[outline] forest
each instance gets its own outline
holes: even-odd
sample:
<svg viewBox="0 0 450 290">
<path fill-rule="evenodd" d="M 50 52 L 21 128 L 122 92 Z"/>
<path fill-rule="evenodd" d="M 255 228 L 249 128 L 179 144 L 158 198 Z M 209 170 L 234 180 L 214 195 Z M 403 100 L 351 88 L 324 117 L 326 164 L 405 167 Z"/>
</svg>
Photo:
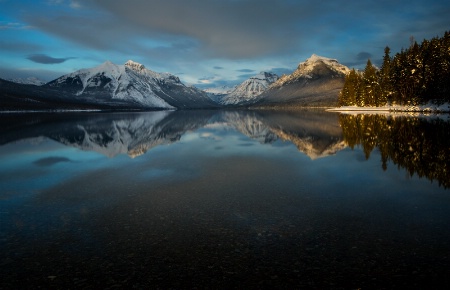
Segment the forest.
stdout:
<svg viewBox="0 0 450 290">
<path fill-rule="evenodd" d="M 379 107 L 389 105 L 412 105 L 425 104 L 431 102 L 438 105 L 450 101 L 450 32 L 446 31 L 443 37 L 436 37 L 430 40 L 424 40 L 419 45 L 412 37 L 410 47 L 402 50 L 393 57 L 390 56 L 390 47 L 385 47 L 382 65 L 378 70 L 369 59 L 363 71 L 352 70 L 346 77 L 344 85 L 339 95 L 339 106 Z"/>
</svg>

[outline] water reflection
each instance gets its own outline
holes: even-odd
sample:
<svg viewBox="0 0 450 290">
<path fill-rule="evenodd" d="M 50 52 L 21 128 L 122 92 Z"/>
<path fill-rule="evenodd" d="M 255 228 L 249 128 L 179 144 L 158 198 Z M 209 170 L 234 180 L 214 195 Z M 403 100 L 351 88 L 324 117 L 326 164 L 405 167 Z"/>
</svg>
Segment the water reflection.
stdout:
<svg viewBox="0 0 450 290">
<path fill-rule="evenodd" d="M 224 124 L 263 144 L 270 144 L 280 139 L 294 143 L 300 151 L 308 155 L 311 159 L 315 159 L 333 154 L 345 147 L 341 130 L 338 125 L 337 115 L 324 112 L 316 112 L 306 111 L 299 113 L 269 113 L 249 111 L 186 111 L 170 111 L 128 114 L 58 115 L 41 115 L 9 116 L 6 120 L 1 118 L 3 130 L 0 135 L 0 145 L 23 139 L 38 138 L 46 137 L 66 145 L 88 151 L 94 151 L 109 157 L 114 157 L 120 154 L 126 154 L 133 158 L 143 154 L 156 146 L 168 144 L 179 141 L 183 134 L 206 126 L 213 127 L 220 124 Z"/>
<path fill-rule="evenodd" d="M 108 157 L 114 157 L 124 153 L 134 158 L 157 146 L 178 142 L 184 134 L 204 127 L 227 126 L 262 144 L 272 144 L 278 140 L 292 142 L 299 150 L 313 160 L 332 155 L 348 146 L 352 148 L 360 144 L 367 160 L 376 147 L 381 151 L 382 167 L 385 171 L 389 160 L 408 171 L 410 175 L 416 174 L 438 182 L 446 188 L 450 187 L 450 137 L 449 122 L 441 118 L 397 117 L 378 115 L 341 115 L 320 111 L 282 112 L 261 111 L 167 111 L 143 113 L 91 114 L 47 114 L 5 115 L 0 120 L 0 145 L 23 139 L 33 140 L 45 137 L 82 150 L 100 153 Z M 36 164 L 63 162 L 67 160 L 50 160 Z"/>
<path fill-rule="evenodd" d="M 344 136 L 345 141 L 352 149 L 357 145 L 361 145 L 364 151 L 367 160 L 370 156 L 372 151 L 377 147 L 381 153 L 382 165 L 383 170 L 386 170 L 389 159 L 400 168 L 406 168 L 411 177 L 416 174 L 420 177 L 425 177 L 431 180 L 437 180 L 439 184 L 446 188 L 450 187 L 450 123 L 442 118 L 401 116 L 369 115 L 364 114 L 354 115 L 345 115 L 340 115 L 339 120 Z"/>
<path fill-rule="evenodd" d="M 423 173 L 447 186 L 448 164 L 448 121 L 370 116 L 341 116 L 335 113 L 308 111 L 292 112 L 244 111 L 194 111 L 182 112 L 0 115 L 0 263 L 3 275 L 0 284 L 1 289 L 64 288 L 72 284 L 79 288 L 267 288 L 346 289 L 369 288 L 436 288 L 439 282 L 448 282 L 449 253 L 450 197 L 447 189 L 417 177 L 405 178 L 405 170 L 396 170 L 392 164 L 409 167 L 416 163 L 424 165 Z M 383 163 L 387 171 L 380 170 Z"/>
</svg>

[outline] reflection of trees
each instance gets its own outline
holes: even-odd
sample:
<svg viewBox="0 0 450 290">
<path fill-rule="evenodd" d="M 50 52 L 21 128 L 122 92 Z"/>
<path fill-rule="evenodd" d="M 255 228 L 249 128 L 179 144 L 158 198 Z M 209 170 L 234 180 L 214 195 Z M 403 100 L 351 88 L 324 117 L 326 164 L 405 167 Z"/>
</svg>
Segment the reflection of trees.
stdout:
<svg viewBox="0 0 450 290">
<path fill-rule="evenodd" d="M 390 160 L 400 168 L 406 168 L 411 176 L 415 173 L 420 177 L 424 176 L 431 180 L 436 180 L 446 188 L 450 187 L 450 123 L 441 119 L 427 119 L 415 117 L 388 117 L 381 115 L 340 115 L 340 123 L 343 130 L 344 139 L 353 150 L 355 145 L 361 145 L 367 159 L 374 148 L 378 148 L 381 154 L 383 170 L 387 169 L 387 161 Z"/>
</svg>

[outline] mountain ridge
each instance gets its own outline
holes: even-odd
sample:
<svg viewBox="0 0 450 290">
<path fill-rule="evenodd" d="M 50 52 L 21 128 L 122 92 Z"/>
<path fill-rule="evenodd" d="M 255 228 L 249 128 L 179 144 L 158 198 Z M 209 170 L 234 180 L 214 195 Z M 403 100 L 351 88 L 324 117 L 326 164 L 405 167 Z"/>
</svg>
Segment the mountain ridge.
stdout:
<svg viewBox="0 0 450 290">
<path fill-rule="evenodd" d="M 314 55 L 300 63 L 295 71 L 291 74 L 280 77 L 273 73 L 263 72 L 251 77 L 235 87 L 230 91 L 224 88 L 220 91 L 212 91 L 208 93 L 193 86 L 185 86 L 178 77 L 169 73 L 160 73 L 147 69 L 143 64 L 130 60 L 121 65 L 107 61 L 95 67 L 83 69 L 64 75 L 41 86 L 16 84 L 5 80 L 0 80 L 0 110 L 32 110 L 53 109 L 70 110 L 74 109 L 153 110 L 182 109 L 205 109 L 225 107 L 259 107 L 336 106 L 339 92 L 343 86 L 345 75 L 351 70 L 334 59 Z"/>
</svg>

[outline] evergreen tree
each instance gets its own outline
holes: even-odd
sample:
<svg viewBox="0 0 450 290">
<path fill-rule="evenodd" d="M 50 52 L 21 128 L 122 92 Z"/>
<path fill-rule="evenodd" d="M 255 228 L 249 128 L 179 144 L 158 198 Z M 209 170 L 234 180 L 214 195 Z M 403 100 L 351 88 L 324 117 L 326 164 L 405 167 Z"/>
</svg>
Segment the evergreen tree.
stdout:
<svg viewBox="0 0 450 290">
<path fill-rule="evenodd" d="M 411 38 L 411 45 L 407 50 L 403 49 L 392 58 L 390 56 L 390 48 L 386 47 L 384 51 L 383 64 L 378 72 L 369 59 L 362 75 L 354 71 L 347 76 L 344 87 L 340 95 L 339 101 L 341 105 L 374 106 L 383 106 L 387 103 L 405 105 L 422 103 L 426 103 L 430 101 L 437 103 L 450 102 L 450 32 L 445 32 L 444 36 L 440 38 L 436 37 L 430 40 L 424 40 L 420 45 Z"/>
<path fill-rule="evenodd" d="M 367 62 L 363 75 L 363 83 L 364 89 L 363 87 L 364 97 L 364 105 L 369 106 L 376 106 L 377 104 L 377 98 L 379 98 L 380 91 L 378 81 L 376 68 L 374 67 L 369 59 Z"/>
<path fill-rule="evenodd" d="M 356 72 L 353 68 L 347 76 L 346 76 L 343 88 L 339 96 L 339 105 L 342 106 L 352 106 L 356 105 L 356 96 L 358 84 L 358 77 Z"/>
<path fill-rule="evenodd" d="M 379 78 L 381 93 L 379 103 L 382 105 L 387 103 L 391 103 L 391 97 L 393 88 L 392 87 L 391 76 L 390 78 L 391 64 L 390 49 L 387 45 L 384 50 L 384 53 L 383 62 L 379 72 Z"/>
</svg>

